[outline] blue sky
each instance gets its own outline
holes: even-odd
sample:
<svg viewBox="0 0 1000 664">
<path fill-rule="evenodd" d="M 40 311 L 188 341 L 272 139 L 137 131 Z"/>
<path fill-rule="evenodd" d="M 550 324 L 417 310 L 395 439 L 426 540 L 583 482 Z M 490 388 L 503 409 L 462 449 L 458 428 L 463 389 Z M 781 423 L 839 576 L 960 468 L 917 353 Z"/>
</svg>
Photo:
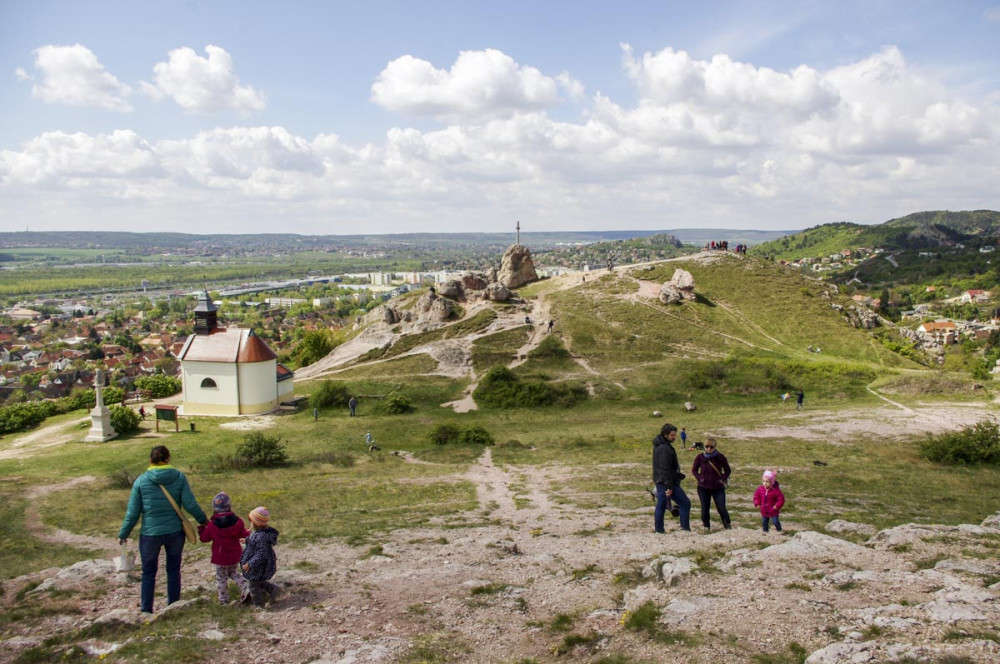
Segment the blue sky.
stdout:
<svg viewBox="0 0 1000 664">
<path fill-rule="evenodd" d="M 996 184 L 1000 177 L 1000 2 L 865 1 L 821 2 L 625 2 L 364 2 L 18 2 L 0 0 L 0 230 L 170 230 L 195 233 L 288 232 L 325 234 L 507 230 L 518 219 L 527 230 L 718 228 L 796 229 L 840 219 L 873 224 L 923 209 L 998 209 Z"/>
</svg>

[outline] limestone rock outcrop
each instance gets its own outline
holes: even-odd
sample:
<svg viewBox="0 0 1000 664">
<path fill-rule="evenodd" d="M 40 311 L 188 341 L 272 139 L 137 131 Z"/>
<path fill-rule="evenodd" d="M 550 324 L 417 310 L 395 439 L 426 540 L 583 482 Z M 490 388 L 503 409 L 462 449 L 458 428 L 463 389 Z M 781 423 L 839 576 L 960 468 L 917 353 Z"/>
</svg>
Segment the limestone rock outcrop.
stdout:
<svg viewBox="0 0 1000 664">
<path fill-rule="evenodd" d="M 669 304 L 686 300 L 695 301 L 695 285 L 693 276 L 685 270 L 681 269 L 676 269 L 671 279 L 662 285 L 659 292 L 659 300 L 665 304 Z"/>
<path fill-rule="evenodd" d="M 497 280 L 501 284 L 510 289 L 515 289 L 526 284 L 537 280 L 538 278 L 531 256 L 530 250 L 525 246 L 518 244 L 514 244 L 507 249 L 503 256 Z"/>
</svg>

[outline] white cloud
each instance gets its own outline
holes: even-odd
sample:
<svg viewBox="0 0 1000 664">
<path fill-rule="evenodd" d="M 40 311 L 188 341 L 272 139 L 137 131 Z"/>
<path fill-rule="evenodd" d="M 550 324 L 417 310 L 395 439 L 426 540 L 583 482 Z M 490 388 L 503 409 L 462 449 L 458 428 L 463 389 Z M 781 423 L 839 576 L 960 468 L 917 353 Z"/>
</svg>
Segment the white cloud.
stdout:
<svg viewBox="0 0 1000 664">
<path fill-rule="evenodd" d="M 984 19 L 989 23 L 1000 22 L 1000 6 L 994 6 L 984 9 L 983 15 Z"/>
<path fill-rule="evenodd" d="M 377 78 L 371 89 L 371 100 L 384 108 L 405 114 L 431 116 L 451 120 L 508 116 L 517 112 L 530 112 L 559 104 L 558 82 L 532 67 L 520 65 L 509 56 L 495 49 L 480 51 L 462 51 L 449 71 L 437 69 L 429 62 L 406 55 L 390 62 Z M 575 91 L 577 85 L 567 75 L 563 75 L 565 87 Z"/>
<path fill-rule="evenodd" d="M 168 52 L 168 61 L 157 63 L 154 67 L 154 87 L 147 83 L 141 86 L 143 92 L 155 98 L 157 91 L 171 98 L 185 110 L 200 112 L 211 112 L 230 109 L 242 112 L 261 110 L 266 106 L 264 95 L 256 91 L 250 86 L 243 86 L 235 73 L 232 57 L 222 48 L 209 44 L 205 49 L 208 57 L 201 57 L 192 48 L 184 47 Z"/>
<path fill-rule="evenodd" d="M 19 80 L 33 80 L 31 76 L 21 67 L 17 67 L 15 70 L 15 77 Z"/>
<path fill-rule="evenodd" d="M 457 83 L 474 80 L 469 73 L 441 72 L 412 59 L 395 61 L 401 68 L 413 67 L 419 76 L 386 75 L 385 81 L 440 80 L 415 92 L 395 96 L 455 122 L 434 132 L 401 126 L 388 130 L 382 142 L 356 145 L 333 133 L 305 139 L 282 127 L 234 127 L 217 129 L 179 140 L 147 142 L 131 131 L 100 135 L 46 133 L 16 150 L 0 152 L 0 196 L 11 197 L 45 187 L 48 201 L 62 195 L 69 210 L 112 201 L 143 201 L 144 215 L 184 231 L 321 232 L 494 229 L 518 216 L 549 228 L 668 227 L 690 226 L 801 227 L 834 219 L 881 220 L 919 209 L 995 207 L 994 182 L 1000 179 L 1000 111 L 994 98 L 965 98 L 907 63 L 900 50 L 889 47 L 864 59 L 825 71 L 803 66 L 780 72 L 719 56 L 703 61 L 672 49 L 635 56 L 626 47 L 623 67 L 639 92 L 638 102 L 626 107 L 606 95 L 594 95 L 584 121 L 557 121 L 529 103 L 515 82 L 526 68 L 513 64 L 513 79 L 487 72 L 478 80 L 508 81 L 507 93 L 485 96 Z M 548 79 L 553 89 L 530 99 L 557 99 L 556 88 L 571 90 L 572 78 Z M 11 206 L 0 206 L 0 221 L 14 220 Z"/>
<path fill-rule="evenodd" d="M 40 72 L 41 82 L 33 86 L 32 95 L 49 103 L 58 103 L 79 106 L 95 106 L 128 113 L 133 109 L 126 99 L 131 93 L 131 87 L 122 83 L 105 69 L 93 52 L 79 44 L 71 46 L 46 45 L 35 50 L 35 66 Z M 23 79 L 31 78 L 22 70 L 18 70 L 17 76 Z"/>
</svg>

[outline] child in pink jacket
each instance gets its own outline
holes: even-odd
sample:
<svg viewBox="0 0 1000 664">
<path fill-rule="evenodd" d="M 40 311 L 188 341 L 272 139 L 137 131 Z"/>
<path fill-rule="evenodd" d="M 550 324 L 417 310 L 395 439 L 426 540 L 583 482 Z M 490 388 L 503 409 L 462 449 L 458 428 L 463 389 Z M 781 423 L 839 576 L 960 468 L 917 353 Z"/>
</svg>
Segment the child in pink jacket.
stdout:
<svg viewBox="0 0 1000 664">
<path fill-rule="evenodd" d="M 780 511 L 784 505 L 785 499 L 777 481 L 775 471 L 765 469 L 762 479 L 762 485 L 758 487 L 753 496 L 754 505 L 760 508 L 761 520 L 763 532 L 769 532 L 769 524 L 773 522 L 776 530 L 781 533 L 782 528 L 779 518 Z"/>
<path fill-rule="evenodd" d="M 225 492 L 221 492 L 213 498 L 213 516 L 203 525 L 199 526 L 199 537 L 202 542 L 212 542 L 212 552 L 211 561 L 215 566 L 219 602 L 224 605 L 229 603 L 228 583 L 231 578 L 238 585 L 242 596 L 248 595 L 248 586 L 239 568 L 239 564 L 242 553 L 241 539 L 249 537 L 249 533 L 242 520 L 231 511 L 230 497 Z"/>
</svg>

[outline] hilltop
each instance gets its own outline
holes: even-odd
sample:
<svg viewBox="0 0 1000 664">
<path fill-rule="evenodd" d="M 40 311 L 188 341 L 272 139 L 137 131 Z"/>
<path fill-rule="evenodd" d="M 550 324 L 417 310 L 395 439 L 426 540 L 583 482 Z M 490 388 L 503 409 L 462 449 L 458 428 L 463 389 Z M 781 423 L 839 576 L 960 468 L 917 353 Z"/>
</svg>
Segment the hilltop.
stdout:
<svg viewBox="0 0 1000 664">
<path fill-rule="evenodd" d="M 962 283 L 967 288 L 991 288 L 998 280 L 998 272 L 990 259 L 1000 240 L 1000 212 L 980 210 L 959 212 L 943 211 L 921 212 L 869 226 L 846 222 L 820 225 L 752 248 L 750 254 L 788 261 L 829 259 L 832 255 L 853 265 L 829 271 L 830 281 L 842 284 L 855 279 L 868 289 L 889 286 Z"/>
</svg>

